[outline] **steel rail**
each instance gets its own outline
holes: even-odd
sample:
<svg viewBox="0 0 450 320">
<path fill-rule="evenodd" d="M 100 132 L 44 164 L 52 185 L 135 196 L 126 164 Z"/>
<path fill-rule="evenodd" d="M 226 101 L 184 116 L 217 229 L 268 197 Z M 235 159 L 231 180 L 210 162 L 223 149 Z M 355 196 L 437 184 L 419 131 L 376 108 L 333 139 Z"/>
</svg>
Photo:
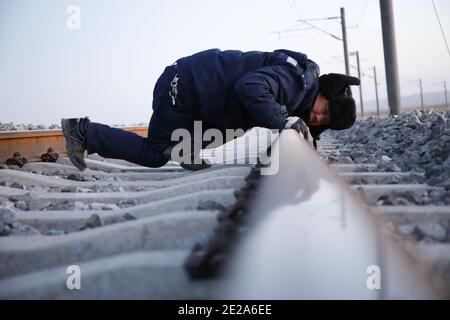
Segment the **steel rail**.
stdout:
<svg viewBox="0 0 450 320">
<path fill-rule="evenodd" d="M 35 130 L 31 131 L 10 131 L 0 132 L 0 160 L 3 164 L 8 158 L 12 157 L 15 152 L 18 152 L 30 162 L 36 162 L 41 161 L 41 155 L 47 152 L 47 148 L 53 148 L 55 152 L 62 156 L 66 156 L 65 145 L 65 140 L 61 130 Z M 134 132 L 145 137 L 147 136 L 148 128 L 146 127 L 122 127 L 123 130 Z"/>
<path fill-rule="evenodd" d="M 252 205 L 253 221 L 249 227 L 249 232 L 236 249 L 226 273 L 228 280 L 223 289 L 224 297 L 235 299 L 366 299 L 427 298 L 445 297 L 444 293 L 431 286 L 430 271 L 426 270 L 382 229 L 382 218 L 372 214 L 365 205 L 359 202 L 350 188 L 294 130 L 285 130 L 273 145 L 272 153 L 278 153 L 279 157 L 272 157 L 279 171 L 275 175 L 262 177 L 260 188 Z"/>
</svg>

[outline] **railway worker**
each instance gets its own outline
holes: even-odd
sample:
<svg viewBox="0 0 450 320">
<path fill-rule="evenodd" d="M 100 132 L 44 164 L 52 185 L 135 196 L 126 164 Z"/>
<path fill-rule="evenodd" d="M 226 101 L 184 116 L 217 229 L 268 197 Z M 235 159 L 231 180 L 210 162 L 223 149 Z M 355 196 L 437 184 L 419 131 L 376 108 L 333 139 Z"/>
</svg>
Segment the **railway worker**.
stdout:
<svg viewBox="0 0 450 320">
<path fill-rule="evenodd" d="M 166 68 L 157 81 L 153 93 L 153 112 L 149 125 L 147 139 L 134 133 L 92 122 L 87 118 L 62 119 L 62 128 L 65 136 L 68 156 L 75 166 L 81 170 L 86 168 L 84 157 L 85 151 L 109 158 L 123 159 L 141 165 L 151 167 L 161 167 L 171 159 L 171 150 L 177 142 L 171 140 L 172 131 L 180 127 L 191 131 L 195 120 L 202 121 L 202 129 L 215 128 L 223 132 L 227 129 L 240 129 L 246 130 L 256 126 L 280 130 L 293 128 L 307 138 L 309 131 L 315 141 L 325 129 L 341 130 L 349 128 L 354 124 L 356 117 L 355 102 L 351 95 L 350 85 L 360 85 L 359 79 L 341 74 L 327 74 L 319 77 L 319 66 L 302 53 L 286 50 L 278 50 L 271 52 L 227 50 L 212 49 L 181 58 Z M 193 170 L 208 167 L 207 163 L 194 164 L 188 161 L 181 163 L 182 167 Z"/>
</svg>

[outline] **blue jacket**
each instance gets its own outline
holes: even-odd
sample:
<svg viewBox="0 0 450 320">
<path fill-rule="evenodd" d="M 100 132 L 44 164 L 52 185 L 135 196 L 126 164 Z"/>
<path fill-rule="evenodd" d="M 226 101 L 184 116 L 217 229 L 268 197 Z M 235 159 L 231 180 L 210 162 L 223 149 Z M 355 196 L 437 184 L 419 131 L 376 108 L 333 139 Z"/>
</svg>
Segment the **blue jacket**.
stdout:
<svg viewBox="0 0 450 320">
<path fill-rule="evenodd" d="M 183 94 L 193 107 L 198 119 L 204 121 L 208 126 L 220 129 L 236 128 L 248 129 L 255 126 L 266 127 L 272 129 L 281 129 L 289 115 L 296 115 L 306 119 L 311 109 L 318 92 L 319 67 L 304 54 L 287 50 L 277 50 L 273 52 L 263 52 L 257 51 L 243 52 L 236 50 L 222 51 L 218 49 L 211 49 L 177 60 L 177 71 Z"/>
</svg>

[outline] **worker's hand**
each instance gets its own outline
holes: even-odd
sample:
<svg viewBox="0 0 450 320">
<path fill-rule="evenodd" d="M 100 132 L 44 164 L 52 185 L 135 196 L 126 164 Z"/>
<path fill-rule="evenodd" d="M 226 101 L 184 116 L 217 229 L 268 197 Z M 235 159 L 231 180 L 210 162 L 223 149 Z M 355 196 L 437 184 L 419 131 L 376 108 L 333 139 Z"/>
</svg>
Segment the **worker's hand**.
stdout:
<svg viewBox="0 0 450 320">
<path fill-rule="evenodd" d="M 308 140 L 309 134 L 309 129 L 305 122 L 300 118 L 295 116 L 291 117 L 288 117 L 284 127 L 284 129 L 295 129 L 298 133 L 302 134 L 305 139 Z"/>
</svg>

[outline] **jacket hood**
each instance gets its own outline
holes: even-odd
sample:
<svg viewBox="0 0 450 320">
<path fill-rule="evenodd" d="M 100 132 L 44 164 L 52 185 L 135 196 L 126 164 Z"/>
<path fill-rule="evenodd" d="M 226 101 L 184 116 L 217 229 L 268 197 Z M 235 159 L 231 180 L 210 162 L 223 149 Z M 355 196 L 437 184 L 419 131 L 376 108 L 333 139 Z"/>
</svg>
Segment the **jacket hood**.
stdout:
<svg viewBox="0 0 450 320">
<path fill-rule="evenodd" d="M 302 52 L 297 52 L 289 50 L 283 49 L 279 49 L 274 51 L 275 52 L 280 52 L 285 54 L 291 57 L 297 61 L 298 63 L 302 65 L 302 67 L 306 67 L 308 59 L 306 54 L 300 53 Z"/>
</svg>

